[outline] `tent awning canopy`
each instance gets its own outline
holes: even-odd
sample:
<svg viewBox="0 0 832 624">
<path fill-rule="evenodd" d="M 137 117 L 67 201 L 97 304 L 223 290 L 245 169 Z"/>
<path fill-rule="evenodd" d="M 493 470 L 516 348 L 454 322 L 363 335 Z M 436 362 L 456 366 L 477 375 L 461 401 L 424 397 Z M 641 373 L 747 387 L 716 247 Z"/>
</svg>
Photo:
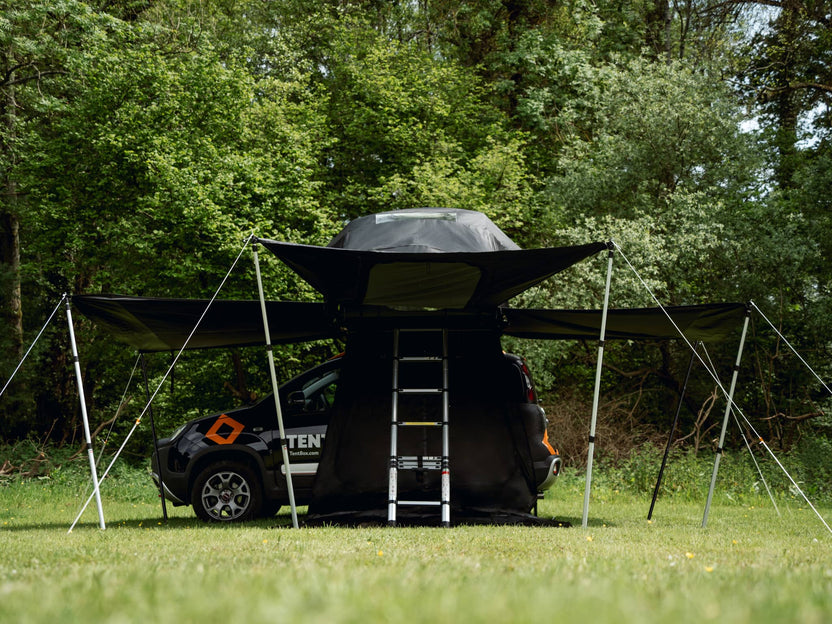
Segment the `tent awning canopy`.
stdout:
<svg viewBox="0 0 832 624">
<path fill-rule="evenodd" d="M 119 340 L 145 352 L 224 347 L 264 345 L 265 341 L 259 300 L 215 300 L 206 311 L 209 300 L 151 298 L 114 295 L 80 295 L 72 298 L 76 308 Z M 338 337 L 342 326 L 353 321 L 365 324 L 406 319 L 464 325 L 466 318 L 481 326 L 485 319 L 482 314 L 422 312 L 415 316 L 391 309 L 374 308 L 358 318 L 348 319 L 331 313 L 325 304 L 317 303 L 268 301 L 266 305 L 272 341 L 276 343 L 304 342 Z M 561 340 L 598 338 L 600 332 L 601 310 L 535 310 L 500 308 L 493 316 L 493 327 L 508 336 Z M 664 308 L 688 340 L 718 341 L 725 338 L 738 327 L 745 312 L 745 305 L 733 303 Z M 606 339 L 645 340 L 677 339 L 681 336 L 661 308 L 609 309 L 606 331 Z"/>
<path fill-rule="evenodd" d="M 501 307 L 514 296 L 609 246 L 600 241 L 574 246 L 522 250 L 484 214 L 464 209 L 420 208 L 373 214 L 353 220 L 325 247 L 254 238 L 323 294 L 325 302 L 265 302 L 273 343 L 300 342 L 337 337 L 344 328 L 386 327 L 391 324 L 427 321 L 452 327 L 485 327 L 516 337 L 555 339 L 585 339 L 600 336 L 601 310 L 529 310 Z M 265 344 L 260 301 L 216 300 L 172 299 L 104 295 L 72 297 L 77 308 L 116 337 L 144 352 Z M 608 339 L 658 340 L 678 338 L 680 329 L 689 340 L 720 340 L 737 326 L 745 308 L 740 303 L 667 308 L 673 323 L 659 307 L 609 311 L 606 333 Z"/>
<path fill-rule="evenodd" d="M 261 243 L 322 294 L 327 301 L 338 304 L 373 305 L 404 309 L 470 309 L 496 307 L 549 277 L 606 248 L 606 243 L 594 243 L 571 247 L 479 252 L 405 252 L 345 249 L 304 245 L 259 239 Z"/>
<path fill-rule="evenodd" d="M 717 341 L 725 339 L 732 332 L 738 329 L 745 314 L 746 305 L 737 303 L 725 303 L 657 308 L 609 309 L 604 339 L 613 340 L 660 340 L 686 338 L 690 341 Z M 592 339 L 600 336 L 602 310 L 592 310 L 513 309 L 504 309 L 508 324 L 504 333 L 515 337 L 551 339 Z"/>
<path fill-rule="evenodd" d="M 216 300 L 208 306 L 210 300 L 136 297 L 116 295 L 80 295 L 71 297 L 73 304 L 86 316 L 98 324 L 117 339 L 145 352 L 178 350 L 184 347 L 188 349 L 264 345 L 265 339 L 260 302 L 256 300 Z M 338 333 L 323 303 L 289 302 L 270 301 L 266 303 L 272 343 L 303 342 L 336 337 Z"/>
</svg>

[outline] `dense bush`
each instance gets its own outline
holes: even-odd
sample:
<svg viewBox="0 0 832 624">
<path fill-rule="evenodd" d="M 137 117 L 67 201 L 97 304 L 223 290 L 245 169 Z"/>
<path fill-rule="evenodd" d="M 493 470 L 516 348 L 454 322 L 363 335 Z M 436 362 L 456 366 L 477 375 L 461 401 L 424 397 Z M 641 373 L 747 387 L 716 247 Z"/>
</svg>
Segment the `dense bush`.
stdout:
<svg viewBox="0 0 832 624">
<path fill-rule="evenodd" d="M 739 502 L 768 498 L 767 487 L 776 500 L 793 500 L 802 503 L 803 498 L 782 469 L 763 449 L 758 446 L 753 448 L 754 460 L 745 448 L 725 452 L 721 458 L 715 492 L 718 496 Z M 593 468 L 593 487 L 608 493 L 619 491 L 644 496 L 646 501 L 652 497 L 660 469 L 664 449 L 647 443 L 618 461 L 613 461 L 602 455 Z M 687 501 L 705 501 L 710 484 L 715 460 L 713 453 L 682 451 L 677 449 L 670 453 L 659 492 L 660 498 L 676 498 Z M 776 453 L 778 460 L 813 504 L 832 502 L 829 484 L 829 455 L 822 452 L 831 448 L 826 438 L 817 438 L 804 443 L 813 453 L 797 450 L 789 454 Z M 584 481 L 584 468 L 575 466 L 566 468 L 564 475 L 567 482 Z"/>
</svg>

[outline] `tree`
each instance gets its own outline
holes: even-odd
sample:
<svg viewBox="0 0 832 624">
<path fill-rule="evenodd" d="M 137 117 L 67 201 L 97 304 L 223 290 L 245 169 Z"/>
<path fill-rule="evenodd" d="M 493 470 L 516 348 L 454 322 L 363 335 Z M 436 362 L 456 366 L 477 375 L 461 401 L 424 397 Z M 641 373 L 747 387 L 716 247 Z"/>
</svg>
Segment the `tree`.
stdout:
<svg viewBox="0 0 832 624">
<path fill-rule="evenodd" d="M 53 2 L 28 0 L 24 2 L 0 2 L 0 149 L 0 298 L 0 317 L 11 330 L 4 350 L 18 358 L 22 355 L 23 333 L 23 308 L 21 296 L 20 222 L 27 209 L 28 200 L 21 186 L 19 169 L 26 158 L 24 147 L 29 137 L 37 133 L 43 120 L 54 114 L 57 107 L 72 94 L 67 90 L 66 80 L 71 60 L 88 40 L 98 36 L 109 20 L 93 11 L 85 4 L 71 0 L 55 7 Z"/>
<path fill-rule="evenodd" d="M 17 188 L 26 198 L 26 210 L 19 213 L 19 236 L 26 242 L 21 261 L 25 275 L 23 287 L 40 306 L 47 307 L 62 294 L 110 291 L 148 295 L 205 296 L 212 294 L 250 233 L 306 242 L 325 242 L 333 232 L 333 222 L 318 204 L 321 152 L 328 144 L 323 119 L 306 80 L 297 73 L 281 79 L 253 75 L 233 57 L 221 58 L 205 35 L 196 37 L 187 28 L 183 34 L 140 21 L 132 25 L 119 23 L 64 61 L 63 90 L 69 96 L 53 103 L 49 115 L 38 118 L 37 128 L 18 140 L 20 158 L 15 170 Z M 47 426 L 58 415 L 75 411 L 62 362 L 52 362 L 51 383 L 36 389 L 37 415 L 20 409 L 19 429 L 4 426 L 4 434 Z M 106 345 L 101 353 L 87 353 L 89 398 L 103 400 L 96 387 L 115 385 L 100 359 L 113 357 Z M 251 268 L 245 263 L 225 289 L 224 296 L 252 296 Z M 269 280 L 273 297 L 310 289 L 287 270 L 282 280 Z M 72 419 L 62 419 L 58 435 L 73 428 Z M 281 271 L 266 261 L 265 272 Z"/>
<path fill-rule="evenodd" d="M 118 288 L 162 295 L 197 288 L 203 295 L 216 285 L 248 232 L 256 231 L 288 239 L 321 240 L 329 228 L 314 199 L 319 152 L 327 142 L 321 135 L 321 119 L 313 104 L 306 100 L 303 81 L 252 78 L 243 68 L 219 59 L 206 39 L 194 42 L 164 41 L 170 34 L 163 31 L 144 37 L 130 31 L 129 41 L 89 51 L 78 74 L 79 96 L 31 147 L 41 156 L 26 167 L 32 192 L 40 198 L 38 221 L 29 223 L 65 237 L 67 244 L 54 255 L 54 239 L 36 245 L 41 266 L 58 265 L 72 292 Z M 67 152 L 79 155 L 70 161 L 63 157 Z"/>
<path fill-rule="evenodd" d="M 617 253 L 610 304 L 615 307 L 655 306 L 645 284 L 664 306 L 739 300 L 734 263 L 746 242 L 736 238 L 732 216 L 754 197 L 758 162 L 753 156 L 753 144 L 740 130 L 735 97 L 717 80 L 678 63 L 665 64 L 641 60 L 623 65 L 583 66 L 583 82 L 573 85 L 577 95 L 560 114 L 562 119 L 574 120 L 564 134 L 556 165 L 539 202 L 544 207 L 535 229 L 540 234 L 538 245 L 578 244 L 596 240 L 614 240 L 638 274 L 634 273 Z M 638 413 L 634 428 L 649 423 L 652 429 L 665 426 L 665 415 L 673 411 L 689 356 L 684 345 L 612 344 L 605 359 L 611 372 L 603 387 L 613 397 L 627 397 L 629 413 Z M 526 293 L 516 304 L 530 307 L 599 308 L 604 294 L 605 267 L 603 261 L 580 263 L 551 282 Z M 590 392 L 593 354 L 585 344 L 565 344 L 531 350 L 532 363 L 563 401 L 575 400 L 575 387 Z M 703 388 L 692 389 L 693 403 L 708 395 Z M 730 361 L 730 353 L 713 352 L 716 361 Z"/>
<path fill-rule="evenodd" d="M 830 3 L 784 0 L 773 2 L 738 2 L 730 4 L 755 13 L 762 23 L 743 50 L 746 62 L 740 67 L 741 88 L 758 115 L 760 152 L 766 154 L 771 178 L 761 190 L 757 201 L 736 217 L 734 232 L 748 241 L 749 252 L 742 261 L 741 285 L 752 295 L 767 315 L 821 371 L 823 362 L 828 361 L 829 342 L 825 335 L 831 312 L 826 301 L 829 290 L 830 255 L 824 253 L 829 210 L 825 183 L 830 123 L 829 110 L 832 81 L 828 60 L 830 45 Z M 767 414 L 771 436 L 787 444 L 797 439 L 806 421 L 824 412 L 816 381 L 766 327 L 760 330 L 755 359 L 759 392 L 753 396 L 761 412 Z"/>
<path fill-rule="evenodd" d="M 328 203 L 343 217 L 350 218 L 385 209 L 395 200 L 377 192 L 393 176 L 404 175 L 427 162 L 443 158 L 463 164 L 491 141 L 502 143 L 507 141 L 502 115 L 483 100 L 483 92 L 477 80 L 453 62 L 437 62 L 419 48 L 386 40 L 370 30 L 348 23 L 337 29 L 326 65 L 319 70 L 318 82 L 325 91 L 329 128 L 333 142 L 326 154 L 326 195 Z"/>
<path fill-rule="evenodd" d="M 684 198 L 702 194 L 697 203 L 737 202 L 747 193 L 754 181 L 752 163 L 748 158 L 750 145 L 740 133 L 736 105 L 728 91 L 719 82 L 675 64 L 668 66 L 638 61 L 621 68 L 610 66 L 595 69 L 587 66 L 582 73 L 587 79 L 579 87 L 582 96 L 574 98 L 563 115 L 576 120 L 571 133 L 566 136 L 557 166 L 557 173 L 548 180 L 551 202 L 576 219 L 591 215 L 633 218 L 649 217 L 657 224 L 675 219 L 674 206 Z"/>
<path fill-rule="evenodd" d="M 832 35 L 830 29 L 829 4 L 825 2 L 804 2 L 800 0 L 784 0 L 767 4 L 776 7 L 770 14 L 768 25 L 751 41 L 749 61 L 742 74 L 750 91 L 756 97 L 765 118 L 770 120 L 773 127 L 772 144 L 776 151 L 775 180 L 781 190 L 795 189 L 795 175 L 800 165 L 800 127 L 803 120 L 810 127 L 822 128 L 826 125 L 823 118 L 814 119 L 806 116 L 819 106 L 828 106 L 832 92 L 832 76 L 827 57 Z"/>
<path fill-rule="evenodd" d="M 36 156 L 29 151 L 29 145 L 75 94 L 69 80 L 74 60 L 89 42 L 105 36 L 116 23 L 107 15 L 99 13 L 86 4 L 72 0 L 58 4 L 42 0 L 26 0 L 22 2 L 0 2 L 0 141 L 0 317 L 2 326 L 8 329 L 0 340 L 3 352 L 1 369 L 4 377 L 10 374 L 22 354 L 26 316 L 23 302 L 26 262 L 21 243 L 25 238 L 25 222 L 32 217 L 36 201 L 31 195 L 27 184 L 25 167 Z M 19 379 L 6 396 L 1 420 L 6 433 L 20 423 L 20 415 L 31 408 L 32 398 L 30 389 Z M 37 311 L 41 302 L 28 301 L 28 308 Z"/>
</svg>

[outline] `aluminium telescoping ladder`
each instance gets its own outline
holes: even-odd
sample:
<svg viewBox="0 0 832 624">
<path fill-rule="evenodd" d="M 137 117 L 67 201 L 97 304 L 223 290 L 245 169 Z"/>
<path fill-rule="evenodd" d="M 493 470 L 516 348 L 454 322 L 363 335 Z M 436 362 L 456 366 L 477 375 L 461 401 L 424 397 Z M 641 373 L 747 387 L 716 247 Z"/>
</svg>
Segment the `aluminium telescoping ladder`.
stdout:
<svg viewBox="0 0 832 624">
<path fill-rule="evenodd" d="M 448 329 L 393 329 L 393 336 L 391 429 L 388 502 L 388 525 L 396 525 L 397 506 L 436 506 L 441 508 L 441 522 L 444 527 L 450 526 L 449 422 L 448 352 Z M 416 471 L 440 471 L 440 500 L 398 500 L 399 471 Z M 406 428 L 441 428 L 441 456 L 431 455 L 399 455 L 398 440 L 399 430 Z M 432 396 L 441 398 L 441 420 L 399 420 L 400 398 L 405 395 Z M 441 366 L 441 387 L 422 387 L 404 386 L 400 376 L 402 364 L 420 367 Z M 434 340 L 441 335 L 441 353 L 425 353 L 406 355 L 400 353 L 400 338 L 403 332 L 425 337 L 422 346 L 431 344 L 431 333 Z"/>
</svg>

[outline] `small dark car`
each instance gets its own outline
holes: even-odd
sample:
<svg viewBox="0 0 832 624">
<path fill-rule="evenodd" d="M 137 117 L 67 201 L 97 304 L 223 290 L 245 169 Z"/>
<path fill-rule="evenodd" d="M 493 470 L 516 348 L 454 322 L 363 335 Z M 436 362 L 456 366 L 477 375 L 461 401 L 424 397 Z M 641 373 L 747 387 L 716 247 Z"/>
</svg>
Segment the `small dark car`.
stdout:
<svg viewBox="0 0 832 624">
<path fill-rule="evenodd" d="M 161 471 L 165 497 L 177 506 L 190 504 L 199 518 L 206 521 L 232 522 L 272 515 L 289 501 L 273 395 L 268 395 L 256 404 L 192 420 L 181 426 L 171 437 L 159 440 L 158 453 L 153 456 L 153 478 L 158 487 Z M 301 506 L 309 503 L 341 372 L 342 358 L 337 357 L 306 371 L 279 388 L 296 503 Z M 561 457 L 547 440 L 547 418 L 539 405 L 529 369 L 521 357 L 511 354 L 503 354 L 515 378 L 511 382 L 522 419 L 530 421 L 524 425 L 528 435 L 533 477 L 539 493 L 551 487 L 560 469 Z"/>
</svg>

